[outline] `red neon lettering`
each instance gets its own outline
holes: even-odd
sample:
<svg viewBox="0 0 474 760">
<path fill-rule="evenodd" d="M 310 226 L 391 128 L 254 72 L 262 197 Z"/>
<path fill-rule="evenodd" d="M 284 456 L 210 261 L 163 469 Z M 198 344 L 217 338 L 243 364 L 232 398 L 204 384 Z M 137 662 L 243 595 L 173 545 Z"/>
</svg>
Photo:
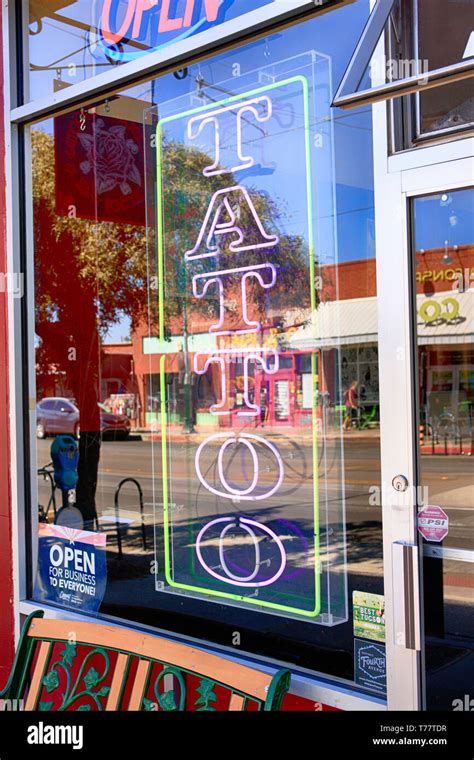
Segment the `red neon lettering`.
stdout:
<svg viewBox="0 0 474 760">
<path fill-rule="evenodd" d="M 211 22 L 215 21 L 217 18 L 219 7 L 219 0 L 204 0 L 205 7 L 207 20 Z"/>
<path fill-rule="evenodd" d="M 207 21 L 210 22 L 216 21 L 218 13 L 219 8 L 220 0 L 204 0 L 204 3 Z M 191 25 L 193 12 L 194 12 L 195 0 L 187 0 L 183 26 L 186 28 Z"/>
<path fill-rule="evenodd" d="M 162 32 L 173 31 L 179 29 L 183 26 L 183 18 L 174 18 L 176 19 L 169 18 L 170 0 L 163 0 L 159 23 L 158 32 Z"/>
<path fill-rule="evenodd" d="M 104 0 L 101 23 L 102 32 L 105 41 L 112 44 L 119 42 L 123 39 L 132 21 L 135 11 L 137 0 L 128 0 L 127 10 L 122 25 L 116 32 L 112 32 L 110 28 L 110 14 L 113 0 Z"/>
<path fill-rule="evenodd" d="M 101 28 L 104 40 L 110 44 L 118 43 L 124 38 L 133 20 L 133 27 L 131 35 L 134 39 L 139 37 L 143 14 L 156 6 L 158 0 L 129 0 L 123 22 L 118 30 L 112 31 L 110 27 L 110 19 L 113 0 L 104 0 L 101 22 Z M 158 32 L 166 32 L 175 31 L 183 27 L 188 28 L 191 24 L 196 0 L 186 0 L 184 18 L 169 18 L 171 0 L 162 0 Z M 218 15 L 220 0 L 204 0 L 204 4 L 207 22 L 216 22 Z"/>
<path fill-rule="evenodd" d="M 156 5 L 157 0 L 136 0 L 136 5 L 135 16 L 132 33 L 132 38 L 137 39 L 140 35 L 140 30 L 143 12 L 150 10 Z"/>
<path fill-rule="evenodd" d="M 187 0 L 184 18 L 184 21 L 183 26 L 186 28 L 190 26 L 191 25 L 193 12 L 194 12 L 195 0 Z"/>
</svg>

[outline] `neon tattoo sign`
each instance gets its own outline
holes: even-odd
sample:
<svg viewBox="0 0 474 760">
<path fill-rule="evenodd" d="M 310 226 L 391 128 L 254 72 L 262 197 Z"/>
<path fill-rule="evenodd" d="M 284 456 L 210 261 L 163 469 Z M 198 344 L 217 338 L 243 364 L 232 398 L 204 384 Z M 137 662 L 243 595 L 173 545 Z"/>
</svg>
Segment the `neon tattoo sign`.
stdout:
<svg viewBox="0 0 474 760">
<path fill-rule="evenodd" d="M 160 286 L 160 339 L 165 337 L 165 315 L 166 225 L 173 237 L 173 221 L 163 219 L 165 177 L 163 155 L 165 139 L 173 139 L 173 128 L 178 138 L 210 158 L 202 170 L 202 189 L 211 186 L 201 224 L 189 227 L 189 244 L 181 251 L 187 274 L 189 306 L 188 321 L 192 324 L 192 310 L 211 296 L 217 298 L 217 318 L 206 328 L 213 347 L 197 349 L 189 363 L 194 376 L 212 375 L 216 402 L 208 404 L 208 418 L 225 431 L 211 433 L 197 443 L 187 441 L 192 450 L 188 488 L 194 492 L 195 501 L 203 504 L 202 518 L 190 511 L 185 541 L 181 526 L 171 520 L 169 492 L 173 490 L 173 432 L 170 426 L 166 403 L 162 400 L 162 454 L 164 497 L 165 580 L 170 587 L 313 618 L 320 613 L 319 537 L 317 475 L 316 405 L 313 401 L 313 526 L 288 530 L 276 511 L 284 501 L 285 463 L 278 445 L 262 431 L 250 432 L 261 419 L 263 400 L 254 392 L 257 371 L 268 379 L 278 375 L 280 364 L 279 349 L 265 345 L 265 309 L 255 309 L 255 300 L 270 305 L 281 278 L 282 235 L 262 217 L 253 194 L 239 179 L 239 173 L 257 166 L 254 143 L 249 138 L 249 125 L 254 124 L 262 141 L 281 140 L 280 100 L 291 100 L 296 114 L 302 114 L 299 128 L 292 128 L 292 134 L 298 134 L 307 184 L 291 190 L 288 203 L 298 201 L 297 213 L 306 218 L 310 304 L 315 309 L 308 87 L 306 78 L 298 76 L 214 104 L 162 119 L 157 128 L 158 208 L 158 235 Z M 236 385 L 229 367 L 238 360 L 242 386 L 236 407 Z M 231 347 L 234 338 L 243 335 L 249 344 L 238 349 Z M 162 356 L 161 388 L 163 400 L 167 394 Z M 299 567 L 293 545 L 297 545 L 306 567 Z M 216 191 L 216 178 L 220 178 L 224 186 Z"/>
</svg>

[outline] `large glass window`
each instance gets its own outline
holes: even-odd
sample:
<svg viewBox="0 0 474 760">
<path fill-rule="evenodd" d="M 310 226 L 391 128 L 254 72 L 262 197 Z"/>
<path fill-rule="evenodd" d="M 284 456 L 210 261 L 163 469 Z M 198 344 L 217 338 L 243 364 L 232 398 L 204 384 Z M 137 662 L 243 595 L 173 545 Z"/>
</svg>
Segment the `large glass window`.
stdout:
<svg viewBox="0 0 474 760">
<path fill-rule="evenodd" d="M 233 50 L 35 125 L 31 133 L 35 260 L 37 441 L 38 492 L 32 496 L 43 524 L 79 527 L 106 545 L 106 586 L 99 612 L 182 632 L 296 663 L 354 681 L 353 592 L 360 639 L 383 641 L 383 601 L 378 373 L 378 332 L 373 198 L 371 109 L 345 113 L 330 109 L 331 100 L 369 13 L 369 2 L 361 1 Z M 73 408 L 61 421 L 70 448 L 58 460 L 58 431 L 51 429 L 43 404 L 63 399 Z M 39 584 L 34 597 L 70 607 L 75 600 Z M 58 466 L 73 472 L 69 486 L 53 473 Z"/>
</svg>

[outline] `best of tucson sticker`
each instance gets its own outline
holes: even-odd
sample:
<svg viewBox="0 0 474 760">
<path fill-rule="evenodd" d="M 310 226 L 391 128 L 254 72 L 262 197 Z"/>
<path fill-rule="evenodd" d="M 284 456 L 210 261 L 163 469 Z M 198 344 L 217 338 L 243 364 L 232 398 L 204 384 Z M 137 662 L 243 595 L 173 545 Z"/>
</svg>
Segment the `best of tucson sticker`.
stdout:
<svg viewBox="0 0 474 760">
<path fill-rule="evenodd" d="M 79 530 L 66 527 L 39 523 L 38 568 L 34 598 L 39 601 L 48 602 L 81 611 L 98 612 L 105 592 L 107 567 L 105 550 L 106 534 Z"/>
<path fill-rule="evenodd" d="M 354 636 L 384 642 L 385 640 L 385 606 L 384 597 L 380 595 L 358 591 L 353 591 L 353 628 Z"/>
</svg>

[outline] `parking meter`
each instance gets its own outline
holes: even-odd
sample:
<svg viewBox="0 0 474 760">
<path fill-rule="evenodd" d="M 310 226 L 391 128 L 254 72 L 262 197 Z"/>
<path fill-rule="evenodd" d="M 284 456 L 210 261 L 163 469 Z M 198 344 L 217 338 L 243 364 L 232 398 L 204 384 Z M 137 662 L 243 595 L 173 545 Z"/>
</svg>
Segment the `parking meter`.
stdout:
<svg viewBox="0 0 474 760">
<path fill-rule="evenodd" d="M 51 456 L 54 468 L 54 478 L 56 487 L 62 491 L 63 497 L 63 506 L 75 501 L 75 491 L 78 480 L 78 474 L 77 470 L 79 458 L 79 452 L 77 440 L 72 435 L 58 435 L 53 442 L 51 446 Z"/>
</svg>

